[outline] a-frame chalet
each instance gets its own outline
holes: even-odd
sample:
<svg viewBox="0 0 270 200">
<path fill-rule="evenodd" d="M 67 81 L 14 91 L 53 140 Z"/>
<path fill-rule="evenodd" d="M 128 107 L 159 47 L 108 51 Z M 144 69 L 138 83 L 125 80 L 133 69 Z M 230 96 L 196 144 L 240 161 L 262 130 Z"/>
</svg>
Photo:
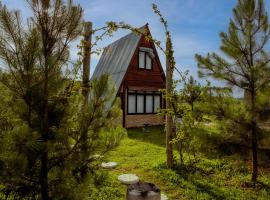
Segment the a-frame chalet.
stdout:
<svg viewBox="0 0 270 200">
<path fill-rule="evenodd" d="M 146 124 L 153 125 L 160 125 L 164 123 L 164 118 L 161 116 L 156 114 L 159 108 L 161 108 L 164 104 L 159 89 L 165 89 L 165 75 L 155 46 L 153 42 L 148 40 L 143 36 L 132 32 L 109 45 L 105 48 L 93 74 L 93 78 L 97 78 L 103 74 L 109 74 L 114 82 L 116 87 L 115 97 L 117 96 L 121 98 L 122 119 L 123 127 L 129 128 L 130 127 L 140 127 Z M 140 29 L 144 29 L 150 32 L 147 24 L 146 25 Z"/>
</svg>

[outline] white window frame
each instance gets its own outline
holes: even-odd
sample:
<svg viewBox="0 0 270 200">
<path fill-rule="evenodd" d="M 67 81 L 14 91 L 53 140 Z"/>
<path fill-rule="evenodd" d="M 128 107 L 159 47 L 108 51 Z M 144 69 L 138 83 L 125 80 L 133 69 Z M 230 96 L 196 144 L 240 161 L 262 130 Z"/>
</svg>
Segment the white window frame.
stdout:
<svg viewBox="0 0 270 200">
<path fill-rule="evenodd" d="M 127 114 L 130 115 L 139 115 L 152 114 L 156 114 L 160 108 L 161 110 L 162 108 L 162 100 L 161 93 L 157 92 L 136 91 L 128 91 L 127 94 Z M 135 101 L 132 101 L 133 106 L 132 112 L 130 112 L 130 109 L 132 105 L 130 105 L 130 96 L 135 96 Z M 147 103 L 147 99 L 151 99 L 151 104 L 148 104 L 152 108 L 147 107 Z M 139 105 L 139 100 L 141 104 L 142 102 L 143 104 L 144 105 Z M 143 108 L 143 113 L 142 110 L 142 106 Z M 159 101 L 158 103 L 155 101 Z M 143 96 L 143 101 L 142 99 Z M 139 99 L 140 97 L 140 101 Z"/>
</svg>

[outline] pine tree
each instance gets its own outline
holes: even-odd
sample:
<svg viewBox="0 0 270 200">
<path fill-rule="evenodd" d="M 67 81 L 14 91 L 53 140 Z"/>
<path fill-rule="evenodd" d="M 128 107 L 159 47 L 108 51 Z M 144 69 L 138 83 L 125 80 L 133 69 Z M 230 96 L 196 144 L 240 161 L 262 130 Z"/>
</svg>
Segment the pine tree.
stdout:
<svg viewBox="0 0 270 200">
<path fill-rule="evenodd" d="M 29 0 L 28 2 L 33 12 L 33 17 L 29 19 L 27 25 L 23 24 L 18 11 L 10 11 L 5 7 L 0 7 L 0 25 L 1 29 L 0 40 L 0 58 L 4 65 L 4 69 L 0 74 L 0 90 L 1 94 L 0 107 L 0 170 L 0 180 L 5 198 L 11 196 L 15 199 L 86 199 L 90 194 L 89 186 L 93 175 L 97 168 L 97 158 L 92 155 L 105 153 L 110 149 L 117 145 L 126 132 L 119 127 L 120 105 L 118 100 L 112 101 L 115 90 L 114 86 L 107 75 L 91 81 L 91 99 L 85 106 L 85 101 L 80 93 L 78 83 L 74 78 L 76 74 L 67 77 L 64 71 L 64 66 L 69 62 L 69 43 L 77 38 L 81 33 L 81 24 L 82 9 L 78 6 L 74 6 L 71 1 L 52 0 L 48 1 Z M 80 175 L 82 170 L 87 172 L 87 176 L 82 180 Z M 82 128 L 86 132 L 87 143 L 82 137 Z M 76 73 L 81 63 L 75 66 L 71 66 Z M 87 152 L 81 152 L 82 145 L 86 146 Z"/>
<path fill-rule="evenodd" d="M 188 103 L 191 107 L 192 112 L 194 109 L 194 104 L 200 97 L 202 93 L 202 88 L 200 84 L 191 76 L 190 76 L 187 81 L 186 79 L 184 80 L 185 84 L 184 87 L 182 91 L 182 97 L 184 101 Z"/>
<path fill-rule="evenodd" d="M 223 32 L 220 35 L 222 44 L 220 48 L 225 57 L 215 53 L 209 54 L 205 57 L 200 55 L 196 55 L 201 76 L 209 76 L 219 80 L 225 80 L 229 85 L 241 88 L 246 93 L 249 98 L 249 100 L 245 102 L 249 115 L 250 121 L 253 170 L 252 175 L 252 180 L 255 184 L 257 180 L 258 172 L 258 160 L 257 156 L 258 144 L 258 130 L 257 93 L 270 83 L 270 66 L 269 68 L 270 56 L 266 50 L 266 46 L 269 40 L 270 35 L 270 31 L 267 12 L 266 14 L 263 0 L 238 0 L 238 4 L 233 10 L 233 17 L 230 22 L 227 34 Z"/>
<path fill-rule="evenodd" d="M 41 51 L 39 59 L 43 74 L 42 73 L 43 81 L 41 99 L 42 108 L 40 111 L 41 129 L 42 135 L 41 137 L 45 147 L 41 156 L 40 182 L 41 186 L 41 195 L 43 200 L 48 199 L 48 148 L 47 143 L 49 140 L 50 127 L 49 120 L 49 100 L 52 94 L 51 89 L 52 85 L 50 85 L 50 77 L 61 70 L 61 66 L 67 62 L 68 48 L 69 43 L 78 37 L 81 32 L 80 25 L 82 14 L 82 9 L 78 6 L 73 6 L 71 0 L 65 5 L 62 0 L 27 0 L 33 12 L 34 16 L 32 20 L 33 25 L 36 26 L 40 35 L 41 43 Z"/>
</svg>

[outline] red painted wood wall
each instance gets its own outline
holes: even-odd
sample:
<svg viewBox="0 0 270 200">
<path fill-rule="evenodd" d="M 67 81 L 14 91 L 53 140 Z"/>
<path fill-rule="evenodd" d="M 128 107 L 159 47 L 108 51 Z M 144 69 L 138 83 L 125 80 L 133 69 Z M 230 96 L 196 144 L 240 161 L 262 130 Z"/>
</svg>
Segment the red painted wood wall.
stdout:
<svg viewBox="0 0 270 200">
<path fill-rule="evenodd" d="M 153 87 L 157 89 L 165 88 L 165 75 L 162 69 L 162 67 L 159 60 L 158 55 L 155 48 L 153 43 L 148 41 L 143 37 L 142 37 L 136 50 L 131 61 L 130 66 L 129 66 L 123 82 L 125 86 L 138 86 Z M 145 47 L 152 48 L 154 51 L 155 57 L 152 61 L 153 63 L 152 67 L 152 70 L 140 69 L 139 68 L 139 47 Z"/>
</svg>

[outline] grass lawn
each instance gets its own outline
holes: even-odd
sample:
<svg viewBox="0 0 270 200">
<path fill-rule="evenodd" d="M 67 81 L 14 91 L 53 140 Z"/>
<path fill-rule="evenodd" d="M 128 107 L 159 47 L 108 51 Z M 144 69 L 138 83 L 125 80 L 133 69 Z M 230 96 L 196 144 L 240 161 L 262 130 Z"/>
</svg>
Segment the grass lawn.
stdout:
<svg viewBox="0 0 270 200">
<path fill-rule="evenodd" d="M 163 131 L 163 127 L 151 127 L 149 132 L 143 133 L 141 129 L 129 129 L 127 138 L 122 141 L 119 147 L 112 151 L 106 156 L 105 160 L 118 162 L 118 167 L 109 171 L 109 176 L 113 186 L 118 190 L 116 200 L 125 199 L 126 187 L 121 184 L 117 181 L 117 177 L 121 174 L 126 173 L 133 173 L 138 175 L 142 181 L 150 182 L 155 184 L 161 188 L 162 192 L 166 194 L 171 200 L 190 199 L 241 199 L 245 200 L 250 199 L 270 199 L 270 172 L 261 170 L 260 179 L 261 184 L 255 188 L 246 183 L 250 180 L 250 170 L 244 162 L 239 159 L 228 158 L 218 159 L 209 159 L 204 156 L 194 169 L 188 172 L 168 170 L 165 166 L 165 135 Z M 114 200 L 112 196 L 110 200 Z"/>
</svg>

